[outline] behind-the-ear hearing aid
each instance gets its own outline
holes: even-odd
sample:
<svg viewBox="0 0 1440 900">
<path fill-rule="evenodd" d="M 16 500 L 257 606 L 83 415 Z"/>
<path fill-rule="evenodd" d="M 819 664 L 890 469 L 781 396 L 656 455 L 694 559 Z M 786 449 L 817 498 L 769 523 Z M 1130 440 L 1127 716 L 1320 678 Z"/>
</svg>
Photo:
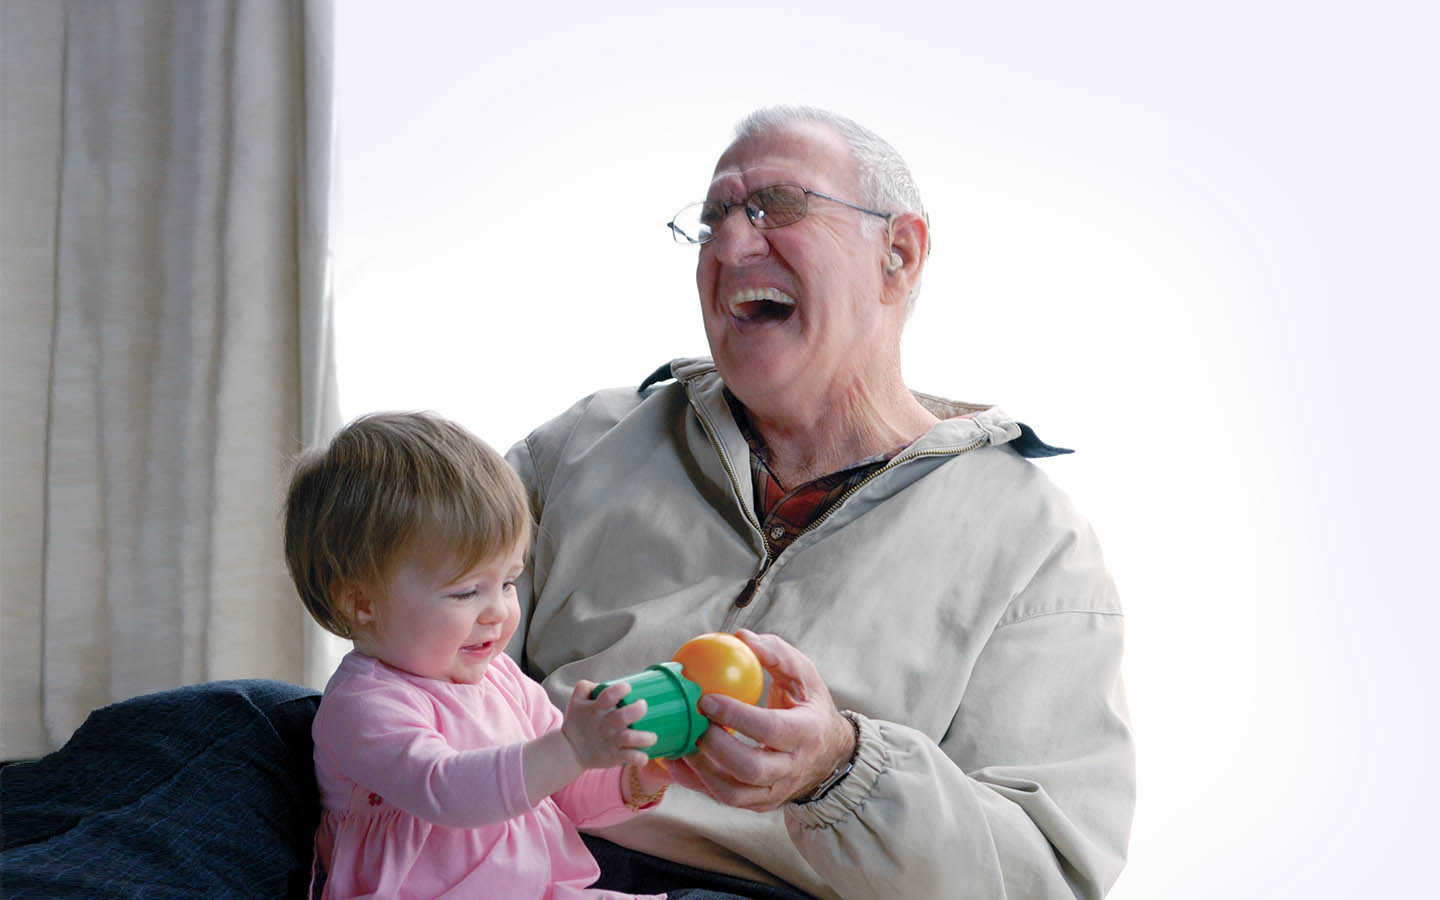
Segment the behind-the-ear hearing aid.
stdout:
<svg viewBox="0 0 1440 900">
<path fill-rule="evenodd" d="M 892 273 L 898 270 L 903 265 L 903 261 L 899 253 L 892 250 L 889 254 L 888 261 L 886 268 L 886 273 Z"/>
</svg>

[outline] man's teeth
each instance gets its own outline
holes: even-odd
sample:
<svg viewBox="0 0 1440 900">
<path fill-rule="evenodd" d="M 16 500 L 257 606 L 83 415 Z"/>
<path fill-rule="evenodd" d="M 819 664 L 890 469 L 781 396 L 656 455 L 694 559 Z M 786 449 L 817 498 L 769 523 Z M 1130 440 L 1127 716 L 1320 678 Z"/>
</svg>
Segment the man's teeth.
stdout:
<svg viewBox="0 0 1440 900">
<path fill-rule="evenodd" d="M 740 291 L 731 296 L 729 303 L 729 309 L 732 315 L 742 318 L 749 318 L 755 315 L 763 308 L 760 304 L 768 302 L 789 307 L 795 306 L 795 299 L 775 288 L 758 288 Z"/>
</svg>

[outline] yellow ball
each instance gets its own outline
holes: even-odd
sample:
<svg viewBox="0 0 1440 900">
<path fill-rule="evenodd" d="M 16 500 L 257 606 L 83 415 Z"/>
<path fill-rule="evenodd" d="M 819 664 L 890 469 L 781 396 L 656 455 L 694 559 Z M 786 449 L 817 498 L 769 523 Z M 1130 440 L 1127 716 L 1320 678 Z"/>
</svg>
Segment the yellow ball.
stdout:
<svg viewBox="0 0 1440 900">
<path fill-rule="evenodd" d="M 760 700 L 763 690 L 763 669 L 753 651 L 733 634 L 716 632 L 700 635 L 686 642 L 673 656 L 673 660 L 682 664 L 684 676 L 699 685 L 704 693 L 719 693 L 754 705 Z"/>
</svg>

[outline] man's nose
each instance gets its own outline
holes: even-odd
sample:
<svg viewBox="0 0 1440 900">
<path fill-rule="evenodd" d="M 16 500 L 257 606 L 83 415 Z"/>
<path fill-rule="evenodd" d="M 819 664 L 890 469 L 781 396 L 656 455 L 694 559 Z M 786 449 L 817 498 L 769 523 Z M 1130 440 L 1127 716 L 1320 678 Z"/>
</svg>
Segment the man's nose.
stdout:
<svg viewBox="0 0 1440 900">
<path fill-rule="evenodd" d="M 730 210 L 714 228 L 712 242 L 717 258 L 723 264 L 733 266 L 744 266 L 753 264 L 768 255 L 769 243 L 763 232 L 751 222 L 743 207 Z"/>
</svg>

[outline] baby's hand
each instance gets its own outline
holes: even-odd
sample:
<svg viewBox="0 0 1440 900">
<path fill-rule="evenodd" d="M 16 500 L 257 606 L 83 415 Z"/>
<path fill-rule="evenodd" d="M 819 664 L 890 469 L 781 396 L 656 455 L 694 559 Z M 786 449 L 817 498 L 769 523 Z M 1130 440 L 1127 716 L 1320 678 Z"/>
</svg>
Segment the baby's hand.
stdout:
<svg viewBox="0 0 1440 900">
<path fill-rule="evenodd" d="M 664 795 L 668 786 L 676 781 L 663 759 L 652 759 L 645 766 L 629 768 L 621 780 L 622 799 L 633 810 L 639 810 L 651 806 L 659 801 Z"/>
<path fill-rule="evenodd" d="M 586 769 L 606 768 L 618 765 L 644 766 L 649 758 L 640 748 L 651 746 L 658 738 L 654 732 L 633 730 L 629 726 L 643 717 L 646 711 L 646 702 L 642 699 L 621 707 L 616 704 L 632 689 L 628 683 L 618 682 L 609 686 L 592 700 L 589 696 L 596 686 L 593 682 L 581 680 L 576 684 L 566 709 L 562 732 L 582 767 Z"/>
</svg>

